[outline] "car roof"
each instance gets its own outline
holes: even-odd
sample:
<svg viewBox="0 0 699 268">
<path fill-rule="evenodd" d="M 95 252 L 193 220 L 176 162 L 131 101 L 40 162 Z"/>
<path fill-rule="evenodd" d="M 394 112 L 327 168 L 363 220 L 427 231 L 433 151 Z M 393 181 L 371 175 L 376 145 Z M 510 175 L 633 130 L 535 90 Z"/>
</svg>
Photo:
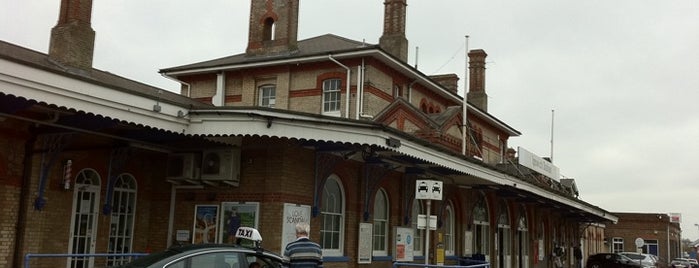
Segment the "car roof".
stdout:
<svg viewBox="0 0 699 268">
<path fill-rule="evenodd" d="M 285 258 L 275 253 L 260 248 L 256 249 L 234 244 L 190 244 L 188 245 L 176 246 L 168 248 L 167 250 L 150 254 L 139 258 L 128 264 L 121 267 L 145 267 L 180 254 L 195 254 L 199 252 L 218 251 L 231 251 L 255 254 L 261 255 L 277 259 L 282 262 L 286 262 Z"/>
</svg>

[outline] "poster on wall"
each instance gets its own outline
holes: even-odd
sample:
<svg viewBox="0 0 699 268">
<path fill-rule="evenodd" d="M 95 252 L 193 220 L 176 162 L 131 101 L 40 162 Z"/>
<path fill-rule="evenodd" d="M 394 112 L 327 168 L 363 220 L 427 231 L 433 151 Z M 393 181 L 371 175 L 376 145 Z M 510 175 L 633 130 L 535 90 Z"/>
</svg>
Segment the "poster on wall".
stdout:
<svg viewBox="0 0 699 268">
<path fill-rule="evenodd" d="M 301 223 L 308 223 L 310 226 L 310 221 L 311 207 L 307 205 L 303 205 L 286 203 L 285 202 L 284 207 L 282 223 L 282 235 L 281 248 L 283 252 L 287 244 L 296 240 L 295 232 L 295 228 L 296 224 Z M 313 231 L 314 226 L 311 226 L 311 234 Z"/>
<path fill-rule="evenodd" d="M 221 206 L 222 214 L 220 222 L 221 235 L 218 239 L 219 243 L 235 243 L 235 231 L 240 227 L 251 227 L 256 229 L 258 228 L 259 206 L 259 202 L 222 202 Z M 252 244 L 243 244 L 248 246 L 252 246 Z"/>
<path fill-rule="evenodd" d="M 192 239 L 192 244 L 198 244 L 215 243 L 217 235 L 217 222 L 219 214 L 219 205 L 195 205 L 193 236 Z"/>
<path fill-rule="evenodd" d="M 372 244 L 373 224 L 369 223 L 360 223 L 359 226 L 358 249 L 358 255 L 357 262 L 360 264 L 366 264 L 371 263 L 372 259 L 372 251 L 373 249 Z"/>
<path fill-rule="evenodd" d="M 471 231 L 465 231 L 464 234 L 464 240 L 463 255 L 466 256 L 472 256 L 473 252 L 473 232 Z"/>
<path fill-rule="evenodd" d="M 396 227 L 394 232 L 395 234 L 394 248 L 395 256 L 395 261 L 402 262 L 413 262 L 414 237 L 414 229 L 410 228 L 402 227 Z"/>
</svg>

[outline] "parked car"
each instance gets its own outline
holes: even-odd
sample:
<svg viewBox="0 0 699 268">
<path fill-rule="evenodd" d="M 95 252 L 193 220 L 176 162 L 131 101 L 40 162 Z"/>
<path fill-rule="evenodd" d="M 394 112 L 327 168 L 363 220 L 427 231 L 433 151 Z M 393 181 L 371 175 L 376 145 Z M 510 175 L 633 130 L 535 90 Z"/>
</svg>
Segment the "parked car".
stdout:
<svg viewBox="0 0 699 268">
<path fill-rule="evenodd" d="M 588 258 L 586 268 L 639 268 L 643 267 L 637 262 L 621 254 L 615 253 L 600 253 L 592 255 Z"/>
<path fill-rule="evenodd" d="M 695 259 L 691 259 L 691 258 L 687 260 L 691 263 L 691 264 L 693 268 L 699 267 L 699 262 Z"/>
<path fill-rule="evenodd" d="M 247 268 L 255 262 L 261 265 L 257 267 L 274 268 L 283 268 L 288 267 L 288 259 L 271 252 L 265 250 L 259 247 L 260 238 L 258 231 L 248 227 L 247 229 L 255 230 L 247 234 L 248 238 L 256 236 L 259 237 L 259 241 L 255 240 L 255 246 L 251 247 L 229 244 L 207 244 L 189 245 L 170 248 L 162 252 L 154 253 L 137 259 L 129 263 L 118 267 L 127 268 L 153 268 L 172 267 L 176 268 L 197 267 L 228 268 Z M 241 227 L 237 233 L 246 233 L 239 231 L 247 227 Z M 236 237 L 241 238 L 237 234 Z"/>
<path fill-rule="evenodd" d="M 670 267 L 675 268 L 689 268 L 693 267 L 691 262 L 687 259 L 683 258 L 676 258 L 672 260 L 670 264 Z"/>
<path fill-rule="evenodd" d="M 625 256 L 629 258 L 642 265 L 642 267 L 647 268 L 656 268 L 657 266 L 657 261 L 653 256 L 653 255 L 641 253 L 633 252 L 621 252 L 620 254 Z"/>
</svg>

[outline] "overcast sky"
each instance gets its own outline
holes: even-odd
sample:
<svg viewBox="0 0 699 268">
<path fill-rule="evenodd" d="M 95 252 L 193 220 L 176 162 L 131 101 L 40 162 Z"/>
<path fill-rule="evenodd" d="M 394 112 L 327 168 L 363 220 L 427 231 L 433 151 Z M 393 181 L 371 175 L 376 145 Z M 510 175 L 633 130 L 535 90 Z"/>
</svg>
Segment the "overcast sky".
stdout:
<svg viewBox="0 0 699 268">
<path fill-rule="evenodd" d="M 486 83 L 490 113 L 521 132 L 523 136 L 510 138 L 510 147 L 522 146 L 540 156 L 550 156 L 553 147 L 553 161 L 565 177 L 575 178 L 582 199 L 611 212 L 682 213 L 683 238 L 699 239 L 699 204 L 699 156 L 699 78 L 699 0 L 654 1 L 648 0 L 541 0 L 519 1 L 485 0 L 408 0 L 407 32 L 410 48 L 409 63 L 415 65 L 415 47 L 419 47 L 418 68 L 425 74 L 457 73 L 464 80 L 466 35 L 470 35 L 467 47 L 484 49 L 488 53 Z M 212 59 L 244 52 L 247 44 L 249 0 L 172 1 L 168 0 L 128 1 L 96 1 L 93 7 L 92 26 L 96 33 L 94 67 L 172 91 L 178 91 L 178 84 L 160 76 L 159 69 Z M 382 31 L 383 0 L 300 0 L 299 40 L 330 33 L 356 40 L 377 43 Z M 50 29 L 57 23 L 59 1 L 32 1 L 0 0 L 0 39 L 45 53 L 48 49 Z"/>
</svg>

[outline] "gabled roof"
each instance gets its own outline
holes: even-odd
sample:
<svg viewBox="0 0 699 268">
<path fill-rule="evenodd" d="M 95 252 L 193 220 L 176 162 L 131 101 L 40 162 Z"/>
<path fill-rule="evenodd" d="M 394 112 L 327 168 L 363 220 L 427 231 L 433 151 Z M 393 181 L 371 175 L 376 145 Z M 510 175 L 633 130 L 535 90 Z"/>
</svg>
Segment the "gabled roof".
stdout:
<svg viewBox="0 0 699 268">
<path fill-rule="evenodd" d="M 403 111 L 413 116 L 422 120 L 424 124 L 433 128 L 438 128 L 439 124 L 412 105 L 402 98 L 397 98 L 390 104 L 384 109 L 380 112 L 374 117 L 374 121 L 378 123 L 384 124 L 391 123 L 385 121 L 390 119 L 390 116 L 394 115 L 398 111 Z"/>
<path fill-rule="evenodd" d="M 289 51 L 271 55 L 267 54 L 261 55 L 248 55 L 244 53 L 225 57 L 196 63 L 163 69 L 160 70 L 161 73 L 167 73 L 193 69 L 207 68 L 238 64 L 259 62 L 273 60 L 277 60 L 325 54 L 332 52 L 340 52 L 364 49 L 365 48 L 377 48 L 378 46 L 372 44 L 368 44 L 352 40 L 332 34 L 323 35 L 303 40 L 297 42 L 298 50 Z"/>
</svg>

